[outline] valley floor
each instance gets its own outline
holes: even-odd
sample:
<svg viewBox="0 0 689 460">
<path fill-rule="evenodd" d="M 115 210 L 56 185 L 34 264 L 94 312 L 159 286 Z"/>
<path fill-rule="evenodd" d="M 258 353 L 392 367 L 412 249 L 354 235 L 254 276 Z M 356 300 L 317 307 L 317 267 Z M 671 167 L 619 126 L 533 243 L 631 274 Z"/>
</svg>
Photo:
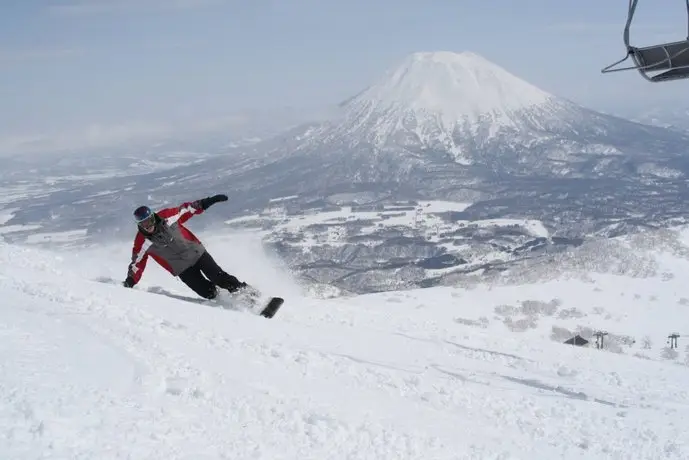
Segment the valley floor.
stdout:
<svg viewBox="0 0 689 460">
<path fill-rule="evenodd" d="M 256 263 L 244 273 L 262 277 L 262 289 L 285 295 L 287 302 L 272 321 L 244 311 L 228 310 L 146 291 L 146 287 L 158 286 L 171 295 L 194 297 L 182 284 L 151 267 L 144 276 L 148 281 L 132 290 L 96 281 L 99 276 L 123 279 L 129 248 L 84 250 L 61 254 L 0 244 L 0 459 L 66 458 L 75 459 L 418 459 L 689 459 L 689 388 L 689 367 L 677 362 L 564 345 L 537 334 L 522 334 L 501 326 L 479 327 L 457 321 L 463 307 L 480 310 L 482 299 L 467 291 L 453 298 L 446 289 L 380 294 L 347 299 L 320 300 L 304 296 L 287 279 Z"/>
</svg>

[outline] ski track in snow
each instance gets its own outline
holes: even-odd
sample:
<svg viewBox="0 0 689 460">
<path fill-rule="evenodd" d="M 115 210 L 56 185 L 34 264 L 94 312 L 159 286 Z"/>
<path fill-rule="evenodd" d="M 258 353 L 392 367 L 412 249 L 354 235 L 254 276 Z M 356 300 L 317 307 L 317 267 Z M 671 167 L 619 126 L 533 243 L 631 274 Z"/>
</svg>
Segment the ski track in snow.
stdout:
<svg viewBox="0 0 689 460">
<path fill-rule="evenodd" d="M 0 458 L 19 459 L 56 458 L 85 459 L 495 459 L 677 459 L 689 457 L 689 436 L 683 421 L 689 413 L 688 368 L 681 365 L 527 339 L 503 330 L 501 335 L 458 324 L 440 296 L 420 307 L 414 299 L 392 302 L 393 294 L 324 301 L 290 296 L 274 320 L 145 292 L 146 285 L 132 289 L 83 279 L 116 274 L 96 256 L 116 260 L 104 249 L 61 255 L 0 243 L 0 357 Z M 175 280 L 148 267 L 144 277 L 174 293 L 194 297 Z M 120 247 L 121 265 L 126 266 L 128 247 Z M 257 261 L 254 272 L 267 271 Z"/>
</svg>

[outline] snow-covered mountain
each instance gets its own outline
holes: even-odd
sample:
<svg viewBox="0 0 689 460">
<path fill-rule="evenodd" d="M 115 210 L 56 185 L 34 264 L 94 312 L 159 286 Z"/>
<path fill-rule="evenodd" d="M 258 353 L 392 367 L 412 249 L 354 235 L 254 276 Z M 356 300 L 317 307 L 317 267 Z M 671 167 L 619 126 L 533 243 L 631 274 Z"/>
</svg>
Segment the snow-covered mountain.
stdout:
<svg viewBox="0 0 689 460">
<path fill-rule="evenodd" d="M 497 135 L 504 127 L 521 127 L 523 113 L 531 111 L 543 112 L 555 110 L 553 97 L 473 53 L 457 54 L 446 52 L 412 54 L 397 67 L 390 70 L 377 82 L 358 95 L 342 104 L 341 118 L 326 124 L 309 135 L 316 141 L 332 141 L 336 139 L 349 139 L 352 145 L 368 144 L 379 149 L 387 146 L 420 145 L 429 148 L 444 148 L 455 154 L 455 161 L 471 163 L 471 158 L 463 158 L 463 153 L 455 141 L 456 136 L 478 136 L 488 125 L 487 136 Z"/>
<path fill-rule="evenodd" d="M 319 122 L 299 126 L 270 139 L 214 156 L 173 156 L 176 166 L 154 164 L 137 173 L 131 159 L 118 171 L 72 174 L 80 166 L 67 163 L 70 180 L 52 177 L 44 182 L 38 174 L 11 177 L 3 183 L 12 203 L 6 238 L 15 241 L 34 236 L 17 228 L 41 229 L 41 233 L 83 231 L 89 239 L 131 231 L 130 210 L 144 202 L 156 207 L 224 191 L 232 199 L 194 225 L 241 216 L 259 215 L 253 226 L 273 233 L 267 236 L 298 271 L 320 283 L 336 283 L 338 288 L 359 292 L 381 289 L 387 280 L 394 280 L 392 288 L 429 285 L 451 276 L 429 274 L 427 266 L 439 263 L 456 276 L 468 273 L 502 271 L 526 261 L 536 264 L 591 237 L 609 237 L 682 223 L 689 213 L 688 156 L 689 135 L 592 111 L 534 87 L 495 64 L 472 53 L 431 52 L 410 55 L 372 85 L 340 105 L 337 113 Z M 429 213 L 430 226 L 410 224 L 416 209 L 430 203 L 454 202 L 460 209 Z M 323 212 L 340 213 L 330 221 L 308 218 Z M 303 220 L 320 222 L 310 226 L 282 224 Z M 524 222 L 535 222 L 542 231 L 535 233 Z M 333 244 L 333 229 L 345 237 Z M 278 207 L 279 218 L 269 215 Z"/>
<path fill-rule="evenodd" d="M 255 146 L 254 154 L 267 160 L 265 166 L 238 180 L 242 188 L 253 190 L 246 198 L 251 202 L 265 202 L 265 194 L 255 190 L 269 190 L 272 197 L 297 194 L 323 197 L 354 189 L 396 194 L 396 198 L 459 199 L 471 200 L 504 197 L 501 191 L 509 189 L 511 194 L 537 194 L 553 189 L 551 180 L 559 181 L 564 193 L 581 193 L 581 181 L 597 181 L 594 189 L 610 185 L 617 181 L 653 181 L 668 174 L 683 178 L 686 166 L 684 155 L 689 139 L 687 135 L 596 112 L 542 91 L 474 53 L 429 52 L 413 54 L 391 69 L 376 83 L 342 104 L 339 113 L 320 123 L 307 125 Z M 617 182 L 611 190 L 621 188 Z"/>
<path fill-rule="evenodd" d="M 586 227 L 601 230 L 593 221 L 615 200 L 633 215 L 654 210 L 654 220 L 669 212 L 667 194 L 682 198 L 686 192 L 684 179 L 689 169 L 686 153 L 689 136 L 666 129 L 644 125 L 593 111 L 538 89 L 474 53 L 429 52 L 412 54 L 378 81 L 341 105 L 339 112 L 321 122 L 302 125 L 270 139 L 217 156 L 149 175 L 127 195 L 133 200 L 147 198 L 174 180 L 178 189 L 201 191 L 223 189 L 235 197 L 229 205 L 235 213 L 262 209 L 275 197 L 298 195 L 302 203 L 331 202 L 347 204 L 405 199 L 446 199 L 477 203 L 466 211 L 480 217 L 492 217 L 497 210 L 490 203 L 500 202 L 499 209 L 516 212 L 512 217 L 532 217 L 546 220 L 554 227 L 572 222 L 570 212 L 580 213 Z M 176 190 L 168 188 L 165 195 L 172 201 L 184 195 L 170 196 Z M 106 181 L 98 186 L 111 190 L 117 185 Z"/>
<path fill-rule="evenodd" d="M 346 261 L 335 270 L 336 278 L 349 281 L 341 286 L 350 289 L 363 269 L 367 275 L 382 265 L 389 268 L 450 254 L 458 260 L 467 260 L 466 254 L 496 254 L 486 267 L 513 262 L 515 251 L 528 259 L 552 252 L 554 239 L 580 240 L 593 236 L 608 237 L 682 222 L 689 211 L 688 156 L 689 135 L 596 112 L 540 90 L 474 53 L 414 53 L 364 91 L 341 104 L 340 114 L 319 124 L 305 126 L 256 147 L 256 155 L 266 163 L 228 180 L 238 193 L 237 199 L 244 209 L 270 207 L 270 199 L 282 196 L 295 196 L 286 207 L 294 215 L 301 211 L 365 205 L 378 210 L 397 203 L 442 200 L 471 203 L 461 211 L 441 217 L 448 225 L 495 219 L 532 220 L 540 222 L 548 233 L 543 242 L 526 230 L 518 232 L 506 228 L 450 229 L 430 251 L 428 238 L 409 228 L 390 230 L 383 216 L 379 230 L 362 236 L 357 223 L 345 224 L 352 245 L 334 251 L 326 232 L 312 238 L 292 234 L 292 247 L 281 246 L 297 267 L 321 267 L 330 260 Z M 388 243 L 394 236 L 408 238 L 392 249 Z M 390 268 L 379 272 L 381 279 L 392 277 Z M 322 258 L 313 259 L 318 246 Z M 304 241 L 310 241 L 308 252 L 303 249 Z"/>
</svg>

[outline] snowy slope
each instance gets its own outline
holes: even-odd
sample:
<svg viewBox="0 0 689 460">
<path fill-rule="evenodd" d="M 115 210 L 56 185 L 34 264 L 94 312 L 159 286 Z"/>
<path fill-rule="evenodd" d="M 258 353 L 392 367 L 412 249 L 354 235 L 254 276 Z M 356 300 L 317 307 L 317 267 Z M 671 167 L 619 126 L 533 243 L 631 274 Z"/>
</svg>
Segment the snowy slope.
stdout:
<svg viewBox="0 0 689 460">
<path fill-rule="evenodd" d="M 581 459 L 680 459 L 689 457 L 689 435 L 683 422 L 689 414 L 688 367 L 652 356 L 645 360 L 632 355 L 563 345 L 537 335 L 524 335 L 494 323 L 481 328 L 455 319 L 506 301 L 526 300 L 537 291 L 521 290 L 469 291 L 438 288 L 327 301 L 304 297 L 288 277 L 259 257 L 250 242 L 219 236 L 207 240 L 221 261 L 233 271 L 241 263 L 245 278 L 267 290 L 285 291 L 288 301 L 274 320 L 174 298 L 191 294 L 152 264 L 140 286 L 133 290 L 92 280 L 102 277 L 121 278 L 129 250 L 127 243 L 58 253 L 0 244 L 0 435 L 0 458 L 293 459 Z M 664 309 L 634 311 L 634 317 L 622 315 L 627 304 L 607 305 L 620 315 L 615 324 L 620 329 L 643 323 L 655 324 L 658 331 L 687 325 Z M 595 290 L 580 298 L 580 286 L 565 280 L 547 288 L 570 303 L 595 304 Z M 606 292 L 630 292 L 630 279 L 619 278 L 605 286 Z M 689 297 L 685 282 L 669 281 L 673 295 Z M 668 283 L 644 286 L 650 292 L 668 292 Z M 156 286 L 168 296 L 146 292 Z"/>
</svg>

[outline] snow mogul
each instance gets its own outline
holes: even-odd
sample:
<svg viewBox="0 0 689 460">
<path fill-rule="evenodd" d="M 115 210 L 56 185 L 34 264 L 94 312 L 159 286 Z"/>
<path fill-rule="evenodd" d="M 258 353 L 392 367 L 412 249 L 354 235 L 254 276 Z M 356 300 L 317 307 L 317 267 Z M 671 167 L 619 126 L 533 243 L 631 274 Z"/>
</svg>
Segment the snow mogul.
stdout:
<svg viewBox="0 0 689 460">
<path fill-rule="evenodd" d="M 124 286 L 130 288 L 134 286 L 140 281 L 149 256 L 170 273 L 177 277 L 202 298 L 213 299 L 218 295 L 218 287 L 233 293 L 248 287 L 247 283 L 239 281 L 236 277 L 225 272 L 215 261 L 198 238 L 183 224 L 192 217 L 202 213 L 214 204 L 228 200 L 227 195 L 219 194 L 214 196 L 183 203 L 179 206 L 166 208 L 156 212 L 144 205 L 137 208 L 133 214 L 138 230 L 133 243 L 132 256 Z"/>
</svg>

